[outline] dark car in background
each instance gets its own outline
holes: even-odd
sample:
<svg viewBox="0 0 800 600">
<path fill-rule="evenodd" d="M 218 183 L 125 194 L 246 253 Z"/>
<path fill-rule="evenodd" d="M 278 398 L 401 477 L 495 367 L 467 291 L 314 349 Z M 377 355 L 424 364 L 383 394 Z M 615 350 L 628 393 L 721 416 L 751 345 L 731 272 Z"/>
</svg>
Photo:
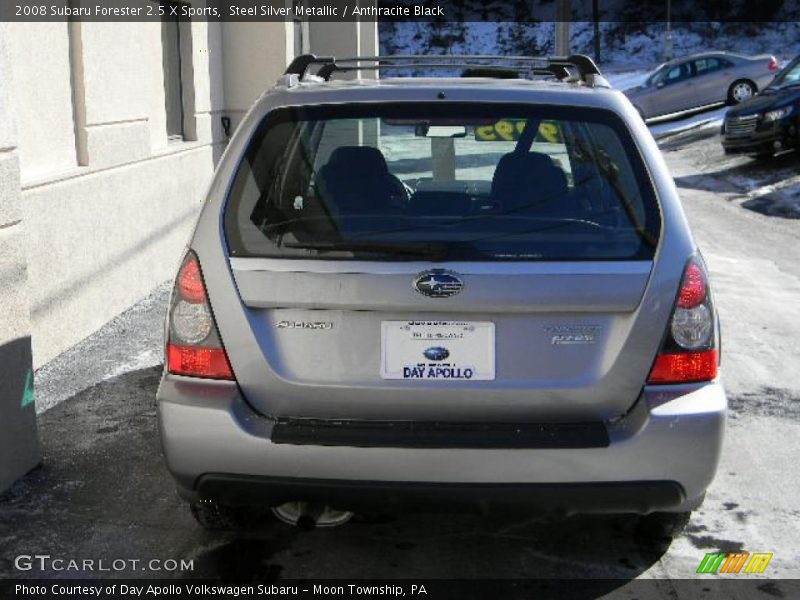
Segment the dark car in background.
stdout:
<svg viewBox="0 0 800 600">
<path fill-rule="evenodd" d="M 776 152 L 800 145 L 800 137 L 797 132 L 800 125 L 800 55 L 789 63 L 759 95 L 729 110 L 725 117 L 722 128 L 722 144 L 726 154 L 737 153 L 748 154 L 760 157 L 770 156 Z"/>
<path fill-rule="evenodd" d="M 708 52 L 672 60 L 659 66 L 650 74 L 642 85 L 624 91 L 643 119 L 648 119 L 700 109 L 725 103 L 734 104 L 747 101 L 768 84 L 778 70 L 778 63 L 774 56 L 765 54 L 751 57 L 725 52 Z"/>
</svg>

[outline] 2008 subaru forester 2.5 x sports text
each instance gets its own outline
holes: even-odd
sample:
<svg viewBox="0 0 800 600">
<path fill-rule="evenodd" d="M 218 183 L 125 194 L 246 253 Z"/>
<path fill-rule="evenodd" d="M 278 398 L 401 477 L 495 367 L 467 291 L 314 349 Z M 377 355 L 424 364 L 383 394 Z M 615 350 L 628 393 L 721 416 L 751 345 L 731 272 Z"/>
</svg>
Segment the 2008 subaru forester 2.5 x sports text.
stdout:
<svg viewBox="0 0 800 600">
<path fill-rule="evenodd" d="M 718 374 L 719 329 L 706 270 L 690 232 L 672 179 L 648 130 L 626 98 L 606 84 L 590 59 L 580 56 L 550 59 L 465 57 L 336 59 L 305 56 L 296 59 L 279 85 L 262 96 L 240 124 L 219 165 L 177 277 L 168 315 L 166 365 L 158 393 L 161 437 L 168 467 L 198 520 L 207 527 L 233 526 L 247 506 L 273 507 L 279 518 L 292 523 L 329 525 L 344 522 L 353 509 L 427 502 L 511 503 L 546 511 L 637 513 L 673 525 L 700 504 L 717 468 L 728 404 Z M 360 69 L 441 68 L 445 62 L 458 76 L 331 80 L 332 75 Z"/>
</svg>

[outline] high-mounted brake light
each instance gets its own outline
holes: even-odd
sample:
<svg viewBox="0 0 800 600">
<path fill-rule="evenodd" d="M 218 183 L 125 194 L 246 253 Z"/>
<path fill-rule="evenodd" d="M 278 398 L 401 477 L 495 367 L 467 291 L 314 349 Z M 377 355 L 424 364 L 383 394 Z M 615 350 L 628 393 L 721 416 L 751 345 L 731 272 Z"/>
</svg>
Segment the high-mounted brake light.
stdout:
<svg viewBox="0 0 800 600">
<path fill-rule="evenodd" d="M 708 381 L 717 377 L 719 359 L 718 351 L 716 347 L 715 314 L 709 290 L 706 272 L 699 258 L 692 258 L 685 268 L 666 338 L 653 364 L 648 380 L 649 384 L 663 384 Z"/>
<path fill-rule="evenodd" d="M 768 65 L 768 70 L 771 71 L 776 71 L 779 69 L 779 65 L 777 59 L 773 56 L 771 56 Z"/>
<path fill-rule="evenodd" d="M 184 259 L 175 282 L 175 288 L 168 318 L 168 337 L 166 353 L 167 370 L 171 374 L 207 378 L 233 380 L 234 376 L 227 356 L 221 342 L 211 310 L 197 257 L 193 252 L 189 251 Z"/>
</svg>

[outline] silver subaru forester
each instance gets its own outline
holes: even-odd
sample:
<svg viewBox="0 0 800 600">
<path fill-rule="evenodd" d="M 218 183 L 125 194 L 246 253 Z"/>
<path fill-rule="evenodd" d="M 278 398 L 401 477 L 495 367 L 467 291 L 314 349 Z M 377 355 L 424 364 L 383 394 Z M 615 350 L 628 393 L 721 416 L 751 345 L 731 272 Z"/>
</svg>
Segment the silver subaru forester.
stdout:
<svg viewBox="0 0 800 600">
<path fill-rule="evenodd" d="M 728 402 L 718 375 L 719 328 L 706 269 L 688 227 L 676 188 L 653 138 L 624 94 L 611 89 L 588 57 L 372 57 L 345 60 L 307 55 L 296 58 L 276 87 L 263 95 L 243 120 L 221 160 L 176 279 L 167 320 L 166 363 L 158 394 L 160 432 L 168 467 L 199 523 L 212 528 L 234 527 L 252 507 L 270 507 L 281 520 L 303 526 L 341 524 L 356 510 L 435 504 L 513 505 L 562 513 L 604 512 L 646 514 L 674 530 L 702 501 L 719 461 Z M 399 68 L 446 72 L 446 76 L 343 79 L 339 75 L 366 69 L 380 72 Z"/>
</svg>

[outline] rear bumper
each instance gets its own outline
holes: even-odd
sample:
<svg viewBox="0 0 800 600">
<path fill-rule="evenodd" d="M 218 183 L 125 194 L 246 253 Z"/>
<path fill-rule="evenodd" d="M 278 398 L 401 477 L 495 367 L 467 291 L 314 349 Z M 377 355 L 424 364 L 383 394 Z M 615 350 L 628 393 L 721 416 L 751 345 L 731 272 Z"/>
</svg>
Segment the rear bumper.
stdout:
<svg viewBox="0 0 800 600">
<path fill-rule="evenodd" d="M 364 447 L 274 443 L 272 438 L 275 422 L 256 414 L 244 401 L 235 384 L 165 376 L 158 391 L 160 428 L 165 458 L 183 496 L 188 500 L 209 499 L 232 504 L 277 504 L 291 500 L 321 500 L 338 508 L 432 502 L 520 504 L 564 512 L 626 512 L 645 513 L 657 510 L 686 510 L 694 507 L 712 480 L 720 457 L 727 404 L 722 384 L 648 387 L 630 413 L 613 423 L 605 423 L 609 443 L 603 447 L 497 448 Z"/>
<path fill-rule="evenodd" d="M 420 509 L 433 512 L 457 508 L 467 510 L 472 508 L 489 509 L 511 508 L 523 506 L 527 509 L 568 513 L 605 512 L 647 512 L 655 510 L 668 510 L 685 503 L 684 490 L 676 482 L 662 481 L 546 484 L 542 483 L 518 484 L 498 483 L 484 484 L 364 481 L 319 479 L 256 477 L 209 474 L 199 478 L 196 494 L 190 494 L 188 499 L 198 498 L 211 499 L 222 504 L 275 506 L 300 499 L 345 510 L 396 509 Z"/>
</svg>

